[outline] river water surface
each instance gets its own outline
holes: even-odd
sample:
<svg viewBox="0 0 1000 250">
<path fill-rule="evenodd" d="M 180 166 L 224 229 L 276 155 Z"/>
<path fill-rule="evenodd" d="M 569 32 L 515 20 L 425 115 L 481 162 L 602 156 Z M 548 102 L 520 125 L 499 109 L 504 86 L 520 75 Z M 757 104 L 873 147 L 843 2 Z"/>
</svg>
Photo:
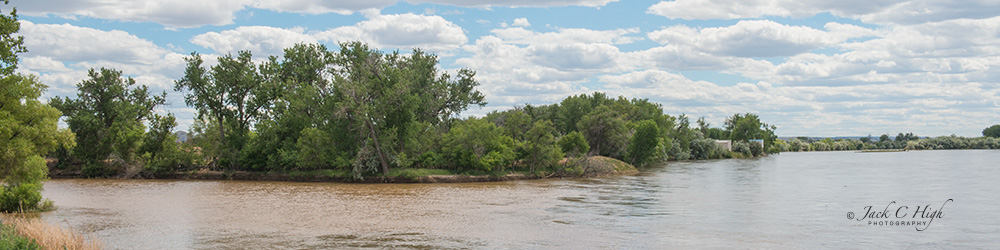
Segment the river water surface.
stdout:
<svg viewBox="0 0 1000 250">
<path fill-rule="evenodd" d="M 54 201 L 59 210 L 41 215 L 44 219 L 98 237 L 109 249 L 213 249 L 452 248 L 494 249 L 498 248 L 629 249 L 698 248 L 992 248 L 1000 245 L 1000 151 L 963 150 L 877 153 L 834 152 L 787 153 L 761 158 L 668 163 L 644 169 L 640 174 L 620 177 L 455 184 L 359 184 L 223 181 L 130 180 L 49 180 L 42 195 Z M 934 212 L 939 212 L 928 225 L 895 225 L 924 220 Z M 863 218 L 868 207 L 889 217 Z"/>
</svg>

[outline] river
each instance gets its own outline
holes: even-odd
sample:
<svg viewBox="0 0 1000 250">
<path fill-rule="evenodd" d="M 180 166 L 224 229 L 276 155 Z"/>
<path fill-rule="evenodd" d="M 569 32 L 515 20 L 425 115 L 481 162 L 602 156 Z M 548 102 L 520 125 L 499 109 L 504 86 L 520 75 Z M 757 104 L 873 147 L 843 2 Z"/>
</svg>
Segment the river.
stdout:
<svg viewBox="0 0 1000 250">
<path fill-rule="evenodd" d="M 590 179 L 565 179 L 453 184 L 367 184 L 159 180 L 49 180 L 42 195 L 54 201 L 59 210 L 42 214 L 43 219 L 98 237 L 109 249 L 202 249 L 461 248 L 488 249 L 506 248 L 585 249 L 742 248 L 993 248 L 1000 244 L 1000 223 L 996 212 L 1000 205 L 1000 150 L 944 150 L 878 153 L 834 152 L 787 153 L 755 159 L 735 159 L 668 163 L 648 168 L 637 175 Z M 865 218 L 868 205 L 873 212 L 889 212 Z"/>
</svg>

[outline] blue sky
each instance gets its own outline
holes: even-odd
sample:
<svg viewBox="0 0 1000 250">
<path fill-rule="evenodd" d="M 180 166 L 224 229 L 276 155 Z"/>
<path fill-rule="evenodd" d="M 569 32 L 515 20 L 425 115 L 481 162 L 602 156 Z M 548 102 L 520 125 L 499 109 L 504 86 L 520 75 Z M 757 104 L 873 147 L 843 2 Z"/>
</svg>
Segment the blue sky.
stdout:
<svg viewBox="0 0 1000 250">
<path fill-rule="evenodd" d="M 171 104 L 157 111 L 175 113 L 182 129 L 187 129 L 195 115 L 171 85 L 183 75 L 184 57 L 194 51 L 208 56 L 207 63 L 222 55 L 248 49 L 261 60 L 299 42 L 322 43 L 334 49 L 339 41 L 361 40 L 386 51 L 420 48 L 440 55 L 442 70 L 473 68 L 490 105 L 465 111 L 462 115 L 482 115 L 490 111 L 528 104 L 550 104 L 570 95 L 597 91 L 660 102 L 669 115 L 703 116 L 715 126 L 734 113 L 753 112 L 777 127 L 779 136 L 842 136 L 910 132 L 925 136 L 951 135 L 978 136 L 983 128 L 1000 122 L 1000 5 L 993 0 L 956 2 L 950 1 L 686 0 L 662 1 L 568 0 L 426 0 L 400 1 L 390 0 L 340 1 L 188 0 L 162 1 L 147 0 L 13 0 L 22 21 L 21 33 L 30 52 L 21 55 L 20 73 L 38 75 L 50 88 L 45 97 L 75 95 L 75 84 L 83 80 L 89 68 L 108 67 L 118 69 L 154 90 L 166 90 Z"/>
</svg>

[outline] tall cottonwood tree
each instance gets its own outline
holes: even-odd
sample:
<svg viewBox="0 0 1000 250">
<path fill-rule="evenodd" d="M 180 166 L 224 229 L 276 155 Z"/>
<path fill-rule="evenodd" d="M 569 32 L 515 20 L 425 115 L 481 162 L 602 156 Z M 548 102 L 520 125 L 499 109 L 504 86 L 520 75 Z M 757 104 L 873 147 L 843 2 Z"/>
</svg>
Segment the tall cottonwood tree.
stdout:
<svg viewBox="0 0 1000 250">
<path fill-rule="evenodd" d="M 56 107 L 66 116 L 69 127 L 76 135 L 77 142 L 88 145 L 74 150 L 74 157 L 96 167 L 98 162 L 107 159 L 113 154 L 129 162 L 133 161 L 145 131 L 144 122 L 152 116 L 154 108 L 165 103 L 165 91 L 158 95 L 151 94 L 147 86 L 138 84 L 132 77 L 122 77 L 122 72 L 114 69 L 101 68 L 100 70 L 91 69 L 88 73 L 89 78 L 77 84 L 78 91 L 76 99 L 54 97 L 50 100 L 50 104 Z M 98 171 L 93 174 L 103 175 L 107 173 L 101 169 L 93 169 Z"/>
<path fill-rule="evenodd" d="M 410 138 L 417 122 L 441 123 L 451 116 L 466 109 L 471 105 L 486 105 L 482 94 L 474 88 L 479 84 L 474 80 L 475 72 L 467 69 L 460 70 L 455 78 L 447 74 L 437 73 L 437 57 L 417 50 L 405 57 L 397 52 L 386 54 L 368 47 L 368 45 L 360 42 L 342 43 L 341 49 L 334 59 L 334 88 L 343 98 L 337 104 L 338 115 L 350 121 L 352 131 L 357 133 L 356 139 L 360 147 L 354 164 L 356 170 L 377 166 L 383 174 L 388 172 L 390 165 L 390 157 L 396 157 L 396 153 L 406 151 L 405 144 Z"/>
<path fill-rule="evenodd" d="M 252 125 L 268 112 L 274 96 L 275 87 L 264 80 L 252 58 L 251 51 L 240 51 L 235 59 L 231 54 L 218 58 L 218 64 L 208 69 L 202 66 L 203 62 L 201 55 L 194 53 L 185 58 L 187 64 L 184 77 L 176 81 L 174 87 L 175 91 L 185 91 L 185 103 L 197 109 L 199 119 L 208 119 L 217 124 L 219 138 L 216 151 L 221 154 L 222 159 L 217 159 L 216 163 L 226 166 L 236 165 L 236 155 L 246 142 Z"/>
</svg>

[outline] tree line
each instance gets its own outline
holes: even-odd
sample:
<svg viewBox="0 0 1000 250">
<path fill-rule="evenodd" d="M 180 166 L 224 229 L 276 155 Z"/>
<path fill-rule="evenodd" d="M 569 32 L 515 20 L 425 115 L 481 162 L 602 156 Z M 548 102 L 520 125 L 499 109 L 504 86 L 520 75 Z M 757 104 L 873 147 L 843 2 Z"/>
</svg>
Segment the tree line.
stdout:
<svg viewBox="0 0 1000 250">
<path fill-rule="evenodd" d="M 152 111 L 166 102 L 166 92 L 155 93 L 114 69 L 92 69 L 87 78 L 79 83 L 76 97 L 53 97 L 48 103 L 61 111 L 78 142 L 88 147 L 62 147 L 53 154 L 59 160 L 58 169 L 79 167 L 82 175 L 96 177 L 123 176 L 149 176 L 203 167 L 218 170 L 269 171 L 336 170 L 356 178 L 390 174 L 392 170 L 417 168 L 444 169 L 458 173 L 500 173 L 506 171 L 551 171 L 562 159 L 596 155 L 611 157 L 637 165 L 676 160 L 758 156 L 773 150 L 775 127 L 762 123 L 756 114 L 735 114 L 721 127 L 712 127 L 702 118 L 692 125 L 686 115 L 675 116 L 665 115 L 661 106 L 648 100 L 611 97 L 599 92 L 568 97 L 558 103 L 537 106 L 526 105 L 507 110 L 491 112 L 484 117 L 456 118 L 461 111 L 487 104 L 472 69 L 462 69 L 452 74 L 438 70 L 438 57 L 416 49 L 408 54 L 382 52 L 361 42 L 342 43 L 335 52 L 320 44 L 298 44 L 284 50 L 283 57 L 272 56 L 260 63 L 254 62 L 250 51 L 221 56 L 215 66 L 207 67 L 201 54 L 188 55 L 184 77 L 175 81 L 174 90 L 184 94 L 185 104 L 198 112 L 186 142 L 178 142 L 173 131 L 177 124 L 172 114 L 160 115 Z M 737 140 L 736 152 L 722 150 L 714 139 Z M 751 139 L 764 139 L 765 147 L 746 142 Z"/>
<path fill-rule="evenodd" d="M 870 135 L 856 140 L 852 139 L 839 139 L 825 138 L 817 140 L 806 137 L 802 137 L 786 140 L 778 140 L 775 145 L 778 150 L 784 152 L 817 151 L 873 150 L 923 150 L 946 149 L 1000 149 L 1000 125 L 994 125 L 983 130 L 983 137 L 963 137 L 954 135 L 934 137 L 922 137 L 909 133 L 900 133 L 894 138 L 885 133 L 876 139 Z"/>
</svg>

